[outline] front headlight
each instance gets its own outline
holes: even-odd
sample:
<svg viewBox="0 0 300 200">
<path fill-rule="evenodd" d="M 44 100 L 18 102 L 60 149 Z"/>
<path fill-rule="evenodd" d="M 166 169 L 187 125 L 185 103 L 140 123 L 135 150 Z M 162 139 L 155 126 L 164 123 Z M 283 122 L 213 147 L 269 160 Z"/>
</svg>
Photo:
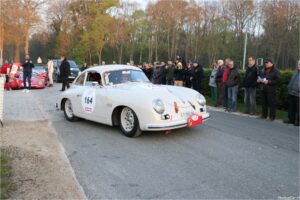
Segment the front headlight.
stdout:
<svg viewBox="0 0 300 200">
<path fill-rule="evenodd" d="M 205 97 L 199 93 L 199 94 L 196 95 L 196 99 L 199 105 L 204 106 L 206 103 Z"/>
<path fill-rule="evenodd" d="M 160 99 L 154 99 L 152 103 L 153 108 L 158 114 L 162 114 L 165 110 L 164 104 L 162 100 Z"/>
</svg>

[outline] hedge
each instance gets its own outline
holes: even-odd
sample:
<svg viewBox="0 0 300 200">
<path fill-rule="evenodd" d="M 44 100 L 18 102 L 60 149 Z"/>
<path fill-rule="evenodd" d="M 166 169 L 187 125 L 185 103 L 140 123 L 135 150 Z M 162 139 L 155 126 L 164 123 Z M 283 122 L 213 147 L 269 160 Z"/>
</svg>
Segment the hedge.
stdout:
<svg viewBox="0 0 300 200">
<path fill-rule="evenodd" d="M 279 84 L 277 88 L 277 108 L 280 109 L 287 111 L 288 107 L 288 103 L 287 96 L 288 96 L 287 91 L 287 86 L 290 80 L 293 73 L 293 71 L 287 70 L 283 71 L 280 71 L 280 80 Z M 204 70 L 205 74 L 205 77 L 201 84 L 202 88 L 202 91 L 203 95 L 207 96 L 211 96 L 210 92 L 209 79 L 212 69 L 205 68 Z M 244 99 L 244 93 L 241 88 L 242 88 L 242 85 L 245 74 L 245 70 L 239 70 L 240 78 L 239 85 L 238 98 L 238 102 L 243 103 Z M 258 86 L 257 88 L 256 97 L 256 101 L 259 106 L 261 103 L 261 91 Z"/>
</svg>

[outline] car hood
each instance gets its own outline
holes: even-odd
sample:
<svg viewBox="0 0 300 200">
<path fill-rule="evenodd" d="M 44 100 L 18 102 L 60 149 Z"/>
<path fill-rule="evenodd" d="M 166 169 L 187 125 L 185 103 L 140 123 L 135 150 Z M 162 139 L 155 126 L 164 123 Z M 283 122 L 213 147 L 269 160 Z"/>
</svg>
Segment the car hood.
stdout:
<svg viewBox="0 0 300 200">
<path fill-rule="evenodd" d="M 114 88 L 119 90 L 124 91 L 132 96 L 139 98 L 139 97 L 143 97 L 143 99 L 148 99 L 152 101 L 153 99 L 157 99 L 157 98 L 161 99 L 165 102 L 173 105 L 175 101 L 176 102 L 180 105 L 184 106 L 187 102 L 191 101 L 195 102 L 196 92 L 194 90 L 182 87 L 173 86 L 159 85 L 155 85 L 151 83 L 142 83 L 138 82 L 138 83 L 131 82 L 129 83 L 121 84 L 113 86 Z"/>
</svg>

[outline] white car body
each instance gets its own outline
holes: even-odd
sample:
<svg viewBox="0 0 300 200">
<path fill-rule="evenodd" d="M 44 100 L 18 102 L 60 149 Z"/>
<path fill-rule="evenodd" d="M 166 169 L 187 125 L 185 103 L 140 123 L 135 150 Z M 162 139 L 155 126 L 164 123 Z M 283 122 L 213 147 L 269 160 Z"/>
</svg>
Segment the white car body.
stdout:
<svg viewBox="0 0 300 200">
<path fill-rule="evenodd" d="M 71 87 L 60 95 L 56 106 L 63 111 L 63 106 L 64 100 L 69 99 L 72 105 L 72 109 L 74 116 L 109 125 L 111 126 L 120 124 L 118 110 L 127 107 L 133 110 L 137 117 L 140 131 L 159 131 L 175 129 L 188 126 L 187 118 L 194 114 L 202 116 L 203 121 L 207 120 L 210 116 L 206 109 L 206 103 L 204 97 L 195 90 L 183 87 L 160 85 L 155 85 L 150 82 L 129 82 L 118 84 L 109 84 L 105 83 L 108 72 L 119 70 L 132 70 L 143 71 L 137 67 L 125 65 L 105 65 L 87 69 L 78 76 L 74 81 Z M 101 86 L 97 84 L 92 84 L 87 81 L 87 73 L 98 72 L 101 76 Z M 159 114 L 153 107 L 153 100 L 159 99 L 163 102 L 164 108 L 163 113 Z M 81 76 L 86 78 L 80 86 L 75 84 L 81 80 L 78 80 Z M 197 99 L 197 95 L 204 99 L 201 106 Z"/>
</svg>

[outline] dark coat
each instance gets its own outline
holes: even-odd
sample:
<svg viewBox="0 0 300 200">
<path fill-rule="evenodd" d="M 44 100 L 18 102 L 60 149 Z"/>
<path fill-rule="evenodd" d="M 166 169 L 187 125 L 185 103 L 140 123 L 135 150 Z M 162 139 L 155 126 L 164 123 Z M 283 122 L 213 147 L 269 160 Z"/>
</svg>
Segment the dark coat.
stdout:
<svg viewBox="0 0 300 200">
<path fill-rule="evenodd" d="M 300 91 L 299 87 L 300 81 L 300 72 L 298 69 L 293 75 L 288 85 L 288 94 L 295 96 L 299 96 L 298 97 L 300 96 Z"/>
<path fill-rule="evenodd" d="M 215 79 L 216 83 L 222 83 L 222 79 L 224 70 L 225 68 L 223 65 L 222 67 L 218 67 L 217 74 L 216 72 Z"/>
<path fill-rule="evenodd" d="M 68 77 L 70 74 L 70 66 L 69 62 L 65 59 L 61 62 L 60 68 L 59 66 L 60 72 L 60 77 L 63 78 L 68 78 Z"/>
<path fill-rule="evenodd" d="M 25 60 L 25 61 L 22 66 L 23 68 L 23 72 L 27 72 L 32 73 L 32 68 L 34 68 L 34 65 L 31 60 Z"/>
<path fill-rule="evenodd" d="M 191 87 L 192 85 L 191 77 L 193 76 L 193 72 L 192 68 L 186 68 L 184 71 L 185 81 L 186 87 Z"/>
<path fill-rule="evenodd" d="M 247 67 L 244 80 L 244 87 L 249 88 L 255 88 L 257 84 L 258 73 L 258 69 L 257 69 L 256 65 L 255 65 L 251 67 Z"/>
<path fill-rule="evenodd" d="M 235 86 L 239 84 L 239 74 L 238 69 L 236 66 L 231 69 L 229 67 L 228 72 L 227 86 L 229 87 L 231 87 Z"/>
<path fill-rule="evenodd" d="M 262 88 L 264 91 L 271 92 L 275 92 L 278 84 L 280 80 L 280 73 L 278 69 L 273 66 L 272 68 L 268 70 L 269 69 L 264 68 L 261 75 L 261 78 L 266 78 L 268 80 L 268 84 L 266 84 L 260 83 L 262 84 Z"/>
<path fill-rule="evenodd" d="M 176 67 L 174 70 L 174 76 L 175 80 L 179 81 L 183 81 L 184 71 L 183 69 L 180 69 Z"/>
</svg>

